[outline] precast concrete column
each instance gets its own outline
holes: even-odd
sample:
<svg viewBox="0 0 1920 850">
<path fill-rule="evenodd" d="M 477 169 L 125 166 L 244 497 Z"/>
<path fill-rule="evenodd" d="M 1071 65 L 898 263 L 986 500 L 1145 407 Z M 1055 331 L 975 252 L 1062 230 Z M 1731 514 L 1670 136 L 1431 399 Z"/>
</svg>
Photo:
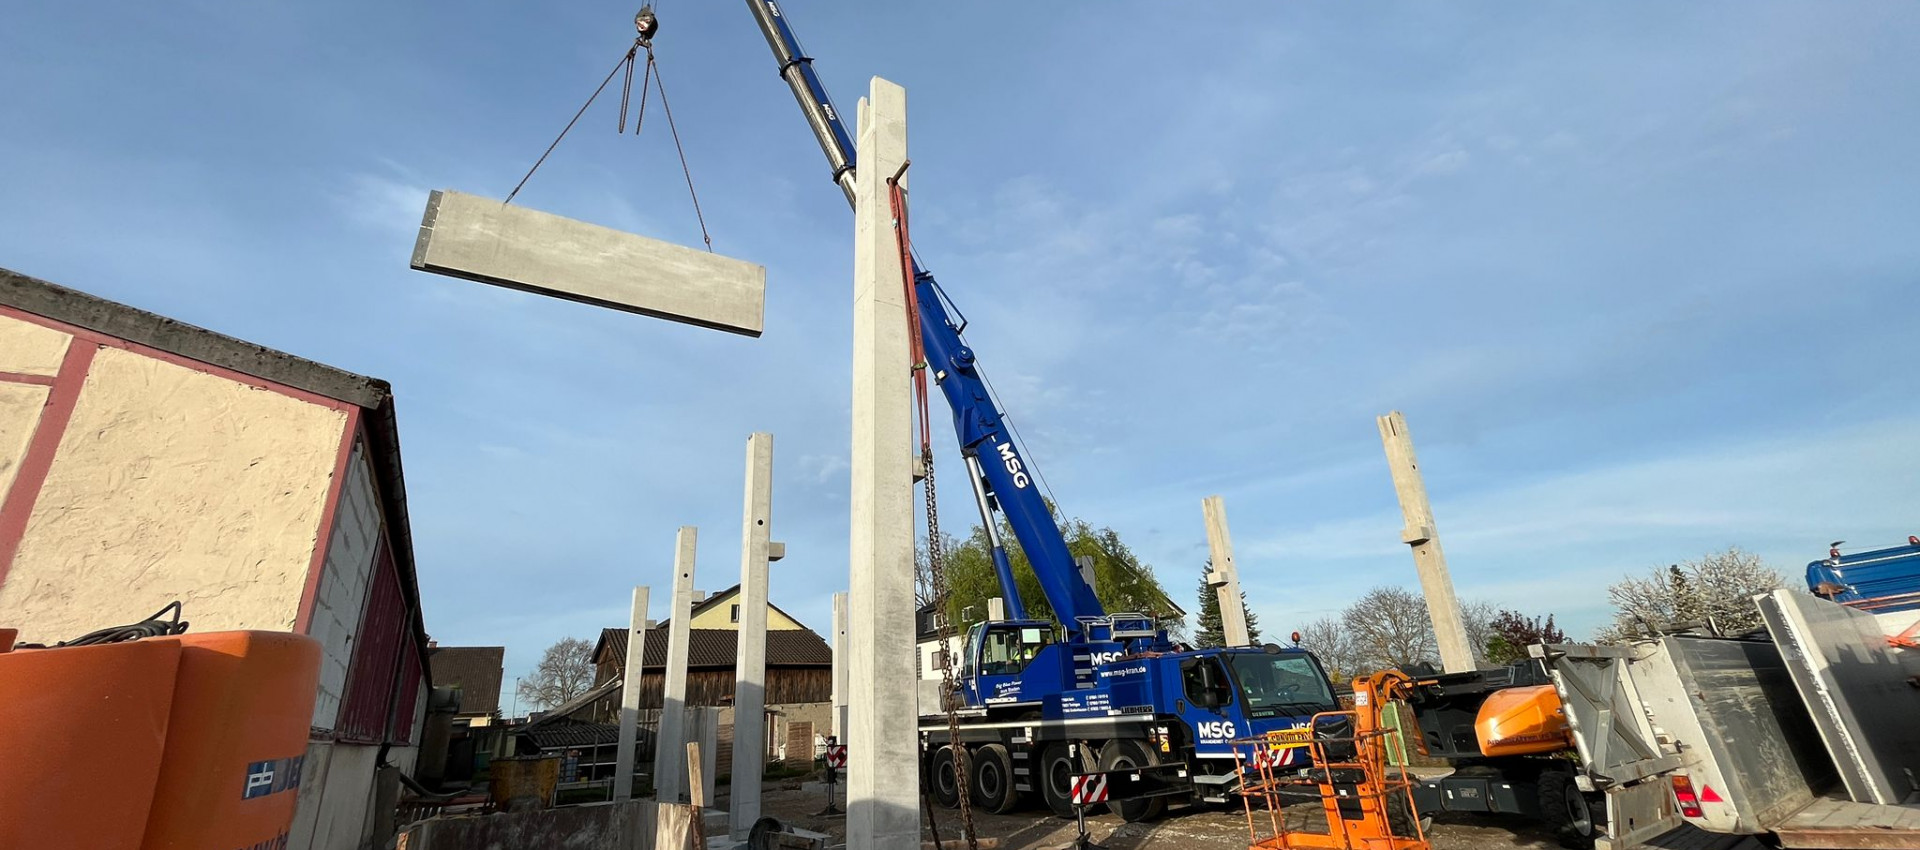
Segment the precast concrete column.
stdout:
<svg viewBox="0 0 1920 850">
<path fill-rule="evenodd" d="M 848 593 L 842 592 L 832 595 L 832 638 L 833 666 L 831 734 L 844 744 L 848 734 L 847 723 L 848 673 L 849 669 L 848 618 Z"/>
<path fill-rule="evenodd" d="M 913 446 L 911 440 L 910 350 L 901 258 L 892 226 L 888 180 L 899 172 L 907 156 L 906 98 L 904 88 L 876 76 L 860 108 L 854 230 L 853 340 L 850 574 L 847 850 L 918 850 L 920 829 L 915 687 Z"/>
<path fill-rule="evenodd" d="M 1211 570 L 1206 579 L 1216 592 L 1220 611 L 1224 645 L 1229 646 L 1245 646 L 1251 643 L 1224 506 L 1222 496 L 1207 496 L 1203 501 L 1203 510 L 1210 550 Z"/>
<path fill-rule="evenodd" d="M 773 436 L 768 432 L 751 433 L 747 443 L 742 543 L 741 588 L 739 592 L 738 638 L 733 735 L 730 831 L 732 839 L 745 841 L 753 824 L 759 819 L 766 747 L 764 700 L 770 535 L 771 529 Z"/>
<path fill-rule="evenodd" d="M 636 586 L 632 593 L 631 618 L 624 672 L 616 754 L 616 771 L 613 782 L 613 801 L 623 801 L 631 798 L 638 716 L 640 701 L 649 590 L 647 586 Z"/>
<path fill-rule="evenodd" d="M 685 706 L 691 611 L 693 600 L 697 528 L 683 525 L 677 532 L 673 591 L 670 604 L 661 716 L 656 735 L 656 755 L 654 767 L 655 799 L 663 803 L 683 803 L 688 801 L 686 746 L 688 741 Z"/>
<path fill-rule="evenodd" d="M 1435 522 L 1404 416 L 1397 410 L 1377 420 L 1404 520 L 1402 540 L 1411 547 L 1425 598 L 1434 627 L 1442 663 L 1447 674 L 1476 670 L 1476 653 L 1468 640 L 1461 608 L 1456 596 L 1435 526 Z"/>
</svg>

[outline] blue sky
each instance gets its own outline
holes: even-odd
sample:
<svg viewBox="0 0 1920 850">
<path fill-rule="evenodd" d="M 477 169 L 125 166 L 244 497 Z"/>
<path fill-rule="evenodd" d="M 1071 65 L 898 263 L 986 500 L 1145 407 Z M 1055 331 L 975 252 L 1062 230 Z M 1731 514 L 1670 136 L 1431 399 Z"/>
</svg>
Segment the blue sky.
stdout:
<svg viewBox="0 0 1920 850">
<path fill-rule="evenodd" d="M 1880 546 L 1917 531 L 1912 483 L 1920 474 L 1909 323 L 1920 310 L 1919 8 L 1907 3 L 1491 4 L 1139 3 L 794 3 L 787 10 L 845 110 L 878 73 L 909 88 L 918 247 L 973 323 L 969 334 L 1065 511 L 1117 529 L 1185 601 L 1205 550 L 1200 498 L 1225 495 L 1249 599 L 1272 633 L 1336 611 L 1372 585 L 1415 583 L 1373 417 L 1396 407 L 1408 413 L 1460 594 L 1559 618 L 1579 636 L 1606 621 L 1605 585 L 1626 573 L 1740 543 L 1794 574 L 1833 538 Z M 28 4 L 0 28 L 1 265 L 394 382 L 429 630 L 444 643 L 507 644 L 510 679 L 554 639 L 622 623 L 630 585 L 665 587 L 676 526 L 699 525 L 702 588 L 736 582 L 744 437 L 755 429 L 776 433 L 775 537 L 790 545 L 772 580 L 778 604 L 824 631 L 830 592 L 846 585 L 850 218 L 741 3 L 668 0 L 658 53 L 717 248 L 768 266 L 767 335 L 750 340 L 419 274 L 405 265 L 430 187 L 503 196 L 631 39 L 630 5 L 596 2 Z M 613 102 L 599 103 L 520 196 L 526 205 L 690 245 L 699 236 L 659 114 L 641 138 L 615 136 Z M 949 525 L 972 512 L 952 490 Z"/>
</svg>

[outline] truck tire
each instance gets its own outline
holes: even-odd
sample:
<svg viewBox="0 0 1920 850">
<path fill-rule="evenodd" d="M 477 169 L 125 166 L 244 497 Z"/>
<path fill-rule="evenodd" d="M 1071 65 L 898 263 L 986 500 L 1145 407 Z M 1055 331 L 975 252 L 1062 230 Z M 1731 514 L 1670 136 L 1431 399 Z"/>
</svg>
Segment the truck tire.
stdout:
<svg viewBox="0 0 1920 850">
<path fill-rule="evenodd" d="M 1158 754 L 1142 741 L 1131 739 L 1112 740 L 1101 748 L 1100 769 L 1106 771 L 1151 766 L 1159 763 Z M 1140 822 L 1152 820 L 1164 813 L 1167 802 L 1165 796 L 1146 799 L 1126 800 L 1113 800 L 1108 803 L 1110 810 L 1128 822 Z"/>
<path fill-rule="evenodd" d="M 1036 780 L 1044 803 L 1057 818 L 1071 819 L 1076 816 L 1071 800 L 1071 776 L 1080 773 L 1079 760 L 1073 756 L 1068 744 L 1056 743 L 1045 747 L 1041 752 L 1038 764 L 1039 775 Z"/>
<path fill-rule="evenodd" d="M 1601 820 L 1595 816 L 1591 802 L 1578 788 L 1572 771 L 1553 769 L 1542 772 L 1538 779 L 1538 798 L 1542 818 L 1555 832 L 1562 846 L 1576 850 L 1589 850 L 1595 846 L 1595 840 L 1602 832 Z"/>
<path fill-rule="evenodd" d="M 959 807 L 961 793 L 955 769 L 955 754 L 952 746 L 943 746 L 936 750 L 929 763 L 928 789 L 933 801 L 942 807 L 951 809 Z"/>
<path fill-rule="evenodd" d="M 994 742 L 978 748 L 972 754 L 968 777 L 974 805 L 993 814 L 1004 814 L 1015 809 L 1020 796 L 1013 788 L 1013 782 L 1011 758 L 1005 746 Z"/>
</svg>

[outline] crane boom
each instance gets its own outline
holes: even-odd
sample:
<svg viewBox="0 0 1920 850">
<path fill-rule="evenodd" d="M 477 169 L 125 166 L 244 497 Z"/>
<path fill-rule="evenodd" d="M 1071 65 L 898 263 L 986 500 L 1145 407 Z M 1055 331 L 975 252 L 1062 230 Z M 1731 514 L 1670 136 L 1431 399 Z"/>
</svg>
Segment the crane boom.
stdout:
<svg viewBox="0 0 1920 850">
<path fill-rule="evenodd" d="M 950 315 L 935 278 L 914 259 L 913 273 L 919 302 L 923 346 L 928 365 L 952 411 L 955 428 L 989 541 L 1009 616 L 1018 621 L 1026 618 L 994 513 L 1004 516 L 1029 561 L 1054 614 L 1070 635 L 1079 636 L 1087 622 L 1105 617 L 1105 610 L 1075 565 L 1051 510 L 1034 485 L 1033 465 L 1020 451 L 979 370 L 975 353 L 966 345 Z M 854 142 L 776 0 L 746 0 L 755 19 L 780 64 L 780 75 L 788 84 L 832 169 L 832 178 L 852 203 L 856 161 Z"/>
</svg>

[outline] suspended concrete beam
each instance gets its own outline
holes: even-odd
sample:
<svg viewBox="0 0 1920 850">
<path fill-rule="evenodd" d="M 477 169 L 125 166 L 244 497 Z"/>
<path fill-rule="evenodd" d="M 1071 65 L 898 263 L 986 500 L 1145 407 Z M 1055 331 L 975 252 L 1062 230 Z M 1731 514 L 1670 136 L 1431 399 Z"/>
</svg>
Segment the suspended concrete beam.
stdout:
<svg viewBox="0 0 1920 850">
<path fill-rule="evenodd" d="M 649 587 L 639 586 L 633 589 L 628 649 L 624 672 L 616 754 L 616 770 L 613 782 L 613 801 L 625 801 L 631 797 L 638 715 L 640 704 L 645 636 L 647 628 L 647 612 L 649 601 Z"/>
<path fill-rule="evenodd" d="M 662 708 L 656 735 L 656 755 L 654 767 L 655 799 L 662 803 L 676 804 L 687 802 L 690 798 L 687 782 L 688 766 L 685 760 L 688 745 L 686 698 L 691 612 L 693 601 L 697 529 L 693 526 L 684 526 L 678 529 L 674 565 L 674 582 L 669 611 L 667 654 L 665 662 Z"/>
<path fill-rule="evenodd" d="M 1203 511 L 1210 550 L 1211 570 L 1207 576 L 1207 583 L 1215 589 L 1219 606 L 1224 646 L 1245 646 L 1251 643 L 1222 496 L 1207 496 L 1203 501 Z"/>
<path fill-rule="evenodd" d="M 755 264 L 452 190 L 431 192 L 410 264 L 415 269 L 753 337 L 762 334 L 766 269 Z"/>
<path fill-rule="evenodd" d="M 906 96 L 900 85 L 875 77 L 859 110 L 854 238 L 850 584 L 848 786 L 846 828 L 847 850 L 916 850 L 920 845 L 919 788 L 916 718 L 914 623 L 914 513 L 908 330 L 900 254 L 893 231 L 887 180 L 899 172 L 907 157 Z"/>
<path fill-rule="evenodd" d="M 1411 547 L 1430 616 L 1434 626 L 1442 664 L 1446 673 L 1468 672 L 1477 668 L 1476 653 L 1468 640 L 1461 608 L 1456 596 L 1435 526 L 1435 522 L 1404 416 L 1397 410 L 1376 418 L 1405 522 L 1401 539 Z"/>
<path fill-rule="evenodd" d="M 745 840 L 760 815 L 762 777 L 765 769 L 766 739 L 764 707 L 772 490 L 773 436 L 767 432 L 751 433 L 747 444 L 737 647 L 732 770 L 730 833 L 734 840 Z"/>
</svg>

